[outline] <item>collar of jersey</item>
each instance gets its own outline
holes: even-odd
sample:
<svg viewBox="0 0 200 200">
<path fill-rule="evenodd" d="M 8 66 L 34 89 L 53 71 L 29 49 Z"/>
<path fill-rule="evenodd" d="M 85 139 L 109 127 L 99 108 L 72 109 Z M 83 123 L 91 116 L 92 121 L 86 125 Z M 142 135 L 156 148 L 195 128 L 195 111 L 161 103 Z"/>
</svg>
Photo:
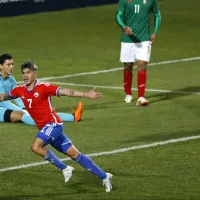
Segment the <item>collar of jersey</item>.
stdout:
<svg viewBox="0 0 200 200">
<path fill-rule="evenodd" d="M 2 79 L 6 79 L 5 80 L 9 78 L 11 76 L 9 75 L 5 78 L 3 78 L 1 71 L 0 73 L 0 77 L 1 75 Z"/>
<path fill-rule="evenodd" d="M 32 90 L 28 90 L 27 87 L 26 85 L 26 91 L 28 92 L 32 92 L 35 88 L 38 82 L 38 80 L 35 80 L 35 82 L 34 86 Z"/>
</svg>

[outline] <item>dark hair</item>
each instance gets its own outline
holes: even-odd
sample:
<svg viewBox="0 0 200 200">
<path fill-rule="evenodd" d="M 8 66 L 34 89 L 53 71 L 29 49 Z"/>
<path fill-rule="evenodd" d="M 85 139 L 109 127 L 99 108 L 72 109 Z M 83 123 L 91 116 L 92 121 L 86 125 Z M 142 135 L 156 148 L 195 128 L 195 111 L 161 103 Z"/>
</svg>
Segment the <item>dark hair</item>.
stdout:
<svg viewBox="0 0 200 200">
<path fill-rule="evenodd" d="M 6 54 L 2 54 L 0 57 L 0 64 L 3 65 L 6 60 L 10 60 L 13 59 L 12 55 L 5 53 Z"/>
<path fill-rule="evenodd" d="M 24 71 L 22 70 L 27 68 L 33 71 L 35 71 L 39 68 L 36 66 L 37 65 L 32 62 L 34 61 L 25 61 L 21 66 L 21 71 Z"/>
</svg>

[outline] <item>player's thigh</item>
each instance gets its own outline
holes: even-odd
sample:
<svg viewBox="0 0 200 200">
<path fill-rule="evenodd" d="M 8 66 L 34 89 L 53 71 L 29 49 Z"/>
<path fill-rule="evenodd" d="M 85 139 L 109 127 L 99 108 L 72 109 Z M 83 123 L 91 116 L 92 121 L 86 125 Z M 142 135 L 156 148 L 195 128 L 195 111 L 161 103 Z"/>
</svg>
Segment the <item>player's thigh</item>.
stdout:
<svg viewBox="0 0 200 200">
<path fill-rule="evenodd" d="M 11 122 L 17 122 L 21 121 L 24 114 L 23 112 L 19 111 L 12 111 L 10 115 L 10 118 Z"/>
<path fill-rule="evenodd" d="M 21 120 L 23 113 L 21 112 L 15 111 L 1 107 L 0 108 L 0 122 L 17 122 L 21 121 Z"/>
<path fill-rule="evenodd" d="M 136 43 L 137 48 L 136 53 L 136 58 L 137 60 L 146 61 L 148 63 L 150 61 L 151 51 L 151 42 L 149 41 L 144 41 L 146 42 Z"/>
<path fill-rule="evenodd" d="M 36 138 L 40 138 L 44 143 L 44 145 L 47 145 L 52 143 L 52 141 L 56 140 L 58 138 L 62 135 L 63 130 L 63 126 L 61 125 L 60 125 L 53 123 L 49 123 L 47 124 L 39 131 L 35 137 Z"/>
<path fill-rule="evenodd" d="M 50 143 L 51 145 L 52 146 L 57 150 L 60 152 L 65 154 L 70 147 L 72 146 L 72 142 L 71 141 L 66 135 L 62 133 L 58 138 L 54 140 Z"/>
<path fill-rule="evenodd" d="M 136 45 L 133 43 L 123 43 L 122 41 L 121 45 L 120 60 L 121 62 L 126 63 L 134 63 L 136 58 Z"/>
</svg>

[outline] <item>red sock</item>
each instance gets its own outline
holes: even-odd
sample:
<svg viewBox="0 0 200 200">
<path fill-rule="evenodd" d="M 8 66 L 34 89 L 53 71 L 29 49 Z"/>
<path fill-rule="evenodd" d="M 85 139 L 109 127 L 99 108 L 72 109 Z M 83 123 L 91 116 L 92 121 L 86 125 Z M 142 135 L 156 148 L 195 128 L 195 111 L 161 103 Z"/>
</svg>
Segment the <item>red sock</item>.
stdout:
<svg viewBox="0 0 200 200">
<path fill-rule="evenodd" d="M 124 70 L 124 90 L 127 95 L 132 95 L 131 86 L 132 88 L 132 71 L 128 71 Z"/>
<path fill-rule="evenodd" d="M 144 97 L 144 95 L 146 87 L 146 70 L 141 70 L 143 71 L 138 71 L 137 84 L 138 82 L 138 99 L 140 97 Z"/>
</svg>

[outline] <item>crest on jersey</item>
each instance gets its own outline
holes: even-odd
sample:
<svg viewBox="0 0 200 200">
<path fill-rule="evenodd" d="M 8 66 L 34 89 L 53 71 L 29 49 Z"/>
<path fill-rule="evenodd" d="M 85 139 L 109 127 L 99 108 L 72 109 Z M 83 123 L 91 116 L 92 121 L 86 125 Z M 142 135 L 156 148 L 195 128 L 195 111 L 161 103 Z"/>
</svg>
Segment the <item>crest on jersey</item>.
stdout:
<svg viewBox="0 0 200 200">
<path fill-rule="evenodd" d="M 143 0 L 143 4 L 146 4 L 147 2 L 147 0 Z"/>
<path fill-rule="evenodd" d="M 39 93 L 37 92 L 35 92 L 34 95 L 35 98 L 38 98 L 39 97 Z"/>
<path fill-rule="evenodd" d="M 22 96 L 20 97 L 23 99 L 26 97 Z"/>
</svg>

